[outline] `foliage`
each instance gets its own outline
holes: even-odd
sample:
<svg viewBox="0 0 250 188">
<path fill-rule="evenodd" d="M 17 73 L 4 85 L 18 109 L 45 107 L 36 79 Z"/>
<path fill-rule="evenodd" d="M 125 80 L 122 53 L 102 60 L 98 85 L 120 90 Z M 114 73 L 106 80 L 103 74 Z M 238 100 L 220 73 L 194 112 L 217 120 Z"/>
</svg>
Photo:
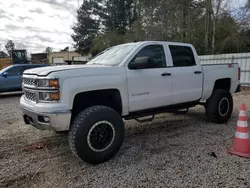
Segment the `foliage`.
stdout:
<svg viewBox="0 0 250 188">
<path fill-rule="evenodd" d="M 15 45 L 13 41 L 12 40 L 8 40 L 5 46 L 6 49 L 9 55 L 11 56 L 12 52 L 15 48 Z"/>
<path fill-rule="evenodd" d="M 90 51 L 92 47 L 92 40 L 96 37 L 99 32 L 99 30 L 100 22 L 93 17 L 94 9 L 95 5 L 96 7 L 96 2 L 93 0 L 94 1 L 89 0 L 91 1 L 84 1 L 82 5 L 77 12 L 77 22 L 73 25 L 72 30 L 73 28 L 74 33 L 71 38 L 75 41 L 75 46 L 76 50 L 83 54 Z"/>
<path fill-rule="evenodd" d="M 229 1 L 223 0 L 157 0 L 150 0 L 85 0 L 83 4 L 78 11 L 78 21 L 73 28 L 75 32 L 73 36 L 77 49 L 82 52 L 91 52 L 95 54 L 107 48 L 120 43 L 147 40 L 159 40 L 185 42 L 192 43 L 196 48 L 199 54 L 226 53 L 241 52 L 250 51 L 250 1 L 247 1 L 246 5 L 234 13 L 230 10 Z"/>
<path fill-rule="evenodd" d="M 61 52 L 68 51 L 69 51 L 69 46 L 65 47 L 64 49 L 60 50 Z"/>
<path fill-rule="evenodd" d="M 51 53 L 52 52 L 52 48 L 51 47 L 47 47 L 45 50 L 46 53 Z"/>
</svg>

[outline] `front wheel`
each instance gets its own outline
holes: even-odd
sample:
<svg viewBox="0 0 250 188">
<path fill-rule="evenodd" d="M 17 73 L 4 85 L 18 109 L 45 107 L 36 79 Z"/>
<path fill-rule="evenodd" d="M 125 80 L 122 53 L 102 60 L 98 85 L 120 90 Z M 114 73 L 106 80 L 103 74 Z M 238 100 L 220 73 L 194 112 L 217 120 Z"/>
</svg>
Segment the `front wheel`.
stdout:
<svg viewBox="0 0 250 188">
<path fill-rule="evenodd" d="M 214 91 L 212 95 L 205 105 L 206 115 L 209 121 L 216 123 L 226 123 L 229 119 L 231 116 L 233 108 L 233 99 L 231 94 L 227 91 L 222 89 L 214 90 Z"/>
<path fill-rule="evenodd" d="M 120 115 L 114 110 L 108 107 L 102 106 L 92 106 L 79 113 L 76 117 L 69 132 L 69 143 L 72 151 L 77 157 L 86 162 L 92 164 L 98 164 L 106 161 L 112 158 L 119 150 L 122 144 L 124 138 L 124 134 L 125 130 L 123 121 Z"/>
</svg>

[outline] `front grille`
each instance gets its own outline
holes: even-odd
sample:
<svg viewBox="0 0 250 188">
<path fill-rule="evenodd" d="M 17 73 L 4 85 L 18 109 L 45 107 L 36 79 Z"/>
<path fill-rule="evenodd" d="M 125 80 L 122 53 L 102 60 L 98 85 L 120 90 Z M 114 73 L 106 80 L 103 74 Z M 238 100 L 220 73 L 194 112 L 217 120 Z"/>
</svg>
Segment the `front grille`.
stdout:
<svg viewBox="0 0 250 188">
<path fill-rule="evenodd" d="M 24 91 L 25 95 L 25 98 L 32 101 L 36 101 L 36 94 L 32 92 L 28 91 Z"/>
<path fill-rule="evenodd" d="M 32 78 L 23 78 L 23 84 L 26 85 L 32 86 L 36 86 L 36 79 Z"/>
</svg>

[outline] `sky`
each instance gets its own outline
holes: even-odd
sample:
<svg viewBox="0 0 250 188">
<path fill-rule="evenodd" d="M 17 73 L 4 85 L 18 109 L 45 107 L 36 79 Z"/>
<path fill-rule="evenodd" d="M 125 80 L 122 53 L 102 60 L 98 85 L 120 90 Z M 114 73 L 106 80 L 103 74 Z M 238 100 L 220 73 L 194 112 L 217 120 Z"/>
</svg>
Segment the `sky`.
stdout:
<svg viewBox="0 0 250 188">
<path fill-rule="evenodd" d="M 0 51 L 5 49 L 5 45 L 8 40 L 12 40 L 15 44 L 16 48 L 23 48 L 27 49 L 29 53 L 41 52 L 45 51 L 46 47 L 52 47 L 53 51 L 57 51 L 63 49 L 68 46 L 73 50 L 73 42 L 71 36 L 73 32 L 71 28 L 73 24 L 76 20 L 76 12 L 78 5 L 82 3 L 83 0 L 0 0 Z M 240 6 L 245 4 L 246 0 L 232 0 L 233 7 L 237 8 Z"/>
<path fill-rule="evenodd" d="M 73 42 L 71 38 L 72 31 L 71 27 L 76 20 L 76 11 L 78 7 L 78 0 L 0 0 L 0 50 L 3 50 L 7 40 L 11 39 L 15 44 L 16 48 L 27 48 L 31 52 L 40 52 L 45 51 L 46 47 L 52 47 L 53 51 L 56 51 L 64 48 L 70 45 L 70 49 L 73 49 Z M 83 0 L 79 0 L 80 4 Z"/>
</svg>

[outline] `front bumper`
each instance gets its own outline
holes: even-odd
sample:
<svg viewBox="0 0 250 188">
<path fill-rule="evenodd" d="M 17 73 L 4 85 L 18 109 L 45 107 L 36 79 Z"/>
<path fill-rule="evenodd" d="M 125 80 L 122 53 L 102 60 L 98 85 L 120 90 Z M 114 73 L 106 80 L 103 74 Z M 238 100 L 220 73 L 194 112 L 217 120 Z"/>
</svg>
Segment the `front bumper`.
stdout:
<svg viewBox="0 0 250 188">
<path fill-rule="evenodd" d="M 30 124 L 39 129 L 44 130 L 52 130 L 57 132 L 68 131 L 70 126 L 71 116 L 71 111 L 69 110 L 45 113 L 37 112 L 33 110 L 27 108 L 21 105 L 20 106 L 21 112 L 23 116 L 24 121 L 26 124 Z M 44 121 L 44 118 L 47 118 L 45 119 L 50 121 Z"/>
</svg>

